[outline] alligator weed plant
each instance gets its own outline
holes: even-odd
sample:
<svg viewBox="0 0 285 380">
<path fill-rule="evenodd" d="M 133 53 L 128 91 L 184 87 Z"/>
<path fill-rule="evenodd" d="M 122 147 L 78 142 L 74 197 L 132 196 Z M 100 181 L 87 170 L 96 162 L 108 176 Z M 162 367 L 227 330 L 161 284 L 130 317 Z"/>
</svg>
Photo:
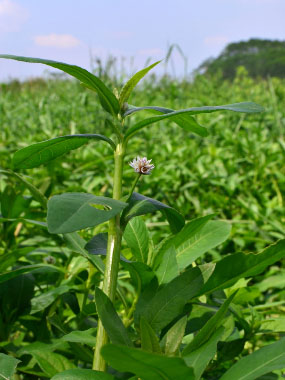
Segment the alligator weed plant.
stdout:
<svg viewBox="0 0 285 380">
<path fill-rule="evenodd" d="M 208 135 L 207 129 L 198 124 L 194 115 L 224 111 L 247 113 L 263 112 L 263 107 L 251 102 L 214 106 L 207 106 L 176 110 L 150 105 L 135 106 L 128 104 L 129 97 L 137 84 L 159 61 L 136 73 L 121 90 L 112 92 L 99 78 L 80 67 L 48 60 L 7 55 L 0 55 L 1 58 L 44 64 L 61 70 L 76 78 L 88 89 L 97 93 L 101 105 L 106 112 L 107 136 L 95 133 L 61 136 L 34 144 L 17 151 L 13 157 L 13 170 L 1 170 L 2 174 L 21 182 L 43 209 L 47 208 L 47 223 L 42 225 L 60 245 L 63 236 L 75 273 L 70 280 L 58 274 L 56 283 L 45 289 L 37 288 L 32 304 L 31 316 L 21 320 L 16 342 L 11 338 L 5 338 L 10 344 L 2 344 L 0 359 L 0 377 L 10 379 L 17 370 L 17 379 L 36 378 L 50 378 L 54 380 L 137 379 L 148 380 L 221 379 L 226 380 L 255 379 L 273 371 L 280 374 L 285 362 L 285 338 L 279 340 L 277 334 L 282 331 L 274 319 L 268 320 L 257 310 L 267 308 L 260 292 L 257 296 L 261 303 L 257 308 L 245 307 L 253 295 L 247 288 L 248 281 L 264 271 L 269 266 L 279 261 L 285 254 L 285 241 L 281 240 L 257 254 L 239 252 L 224 256 L 215 262 L 208 263 L 200 258 L 229 237 L 230 224 L 216 219 L 214 214 L 203 216 L 185 223 L 183 215 L 170 206 L 135 192 L 138 183 L 146 175 L 154 175 L 155 171 L 150 157 L 142 157 L 144 153 L 140 150 L 131 162 L 126 162 L 125 155 L 133 137 L 145 127 L 169 119 L 185 130 L 186 134 L 195 134 L 203 138 Z M 107 143 L 114 155 L 113 198 L 84 193 L 68 193 L 51 196 L 48 201 L 40 191 L 14 170 L 35 168 L 96 139 Z M 142 215 L 161 211 L 169 224 L 170 234 L 155 247 L 152 243 Z M 24 273 L 32 273 L 36 278 L 43 265 L 25 265 L 8 272 L 10 260 L 6 266 L 4 259 L 0 281 L 4 283 Z M 96 234 L 88 243 L 78 232 L 108 222 L 108 232 Z M 123 187 L 123 170 L 129 164 L 134 170 L 134 182 L 130 189 Z M 75 261 L 85 269 L 87 264 L 88 277 L 82 288 L 75 280 L 81 269 L 75 266 Z M 30 324 L 39 320 L 46 328 L 45 332 L 35 340 L 36 333 Z M 82 316 L 93 321 L 93 328 L 81 328 Z M 136 113 L 151 115 L 132 124 L 132 115 Z M 260 344 L 260 334 L 267 334 L 266 344 Z M 43 266 L 56 271 L 60 271 L 53 263 Z M 128 246 L 126 258 L 123 256 L 122 243 Z M 158 157 L 152 157 L 156 166 L 160 166 Z M 65 310 L 64 304 L 70 305 L 69 312 Z"/>
</svg>

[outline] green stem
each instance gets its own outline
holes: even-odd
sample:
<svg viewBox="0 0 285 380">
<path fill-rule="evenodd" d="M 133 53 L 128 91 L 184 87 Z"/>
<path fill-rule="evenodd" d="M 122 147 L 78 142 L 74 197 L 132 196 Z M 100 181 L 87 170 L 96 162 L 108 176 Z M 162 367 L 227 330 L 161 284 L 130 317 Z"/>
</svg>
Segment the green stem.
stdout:
<svg viewBox="0 0 285 380">
<path fill-rule="evenodd" d="M 120 252 L 122 236 L 122 233 L 120 225 L 120 215 L 118 215 L 109 221 L 108 239 L 106 260 L 104 277 L 102 289 L 113 303 L 116 293 L 117 281 L 120 257 Z M 125 144 L 119 143 L 116 148 L 114 156 L 115 164 L 113 192 L 113 199 L 119 200 L 122 195 L 122 185 L 123 163 L 125 152 Z M 101 349 L 108 341 L 108 337 L 100 319 L 98 323 L 96 343 L 94 355 L 93 366 L 93 370 L 106 371 L 106 363 L 100 353 Z"/>
<path fill-rule="evenodd" d="M 127 197 L 126 203 L 128 203 L 131 197 L 138 182 L 141 176 L 141 173 L 138 173 L 138 174 L 133 182 L 132 187 L 129 193 L 128 198 Z"/>
</svg>

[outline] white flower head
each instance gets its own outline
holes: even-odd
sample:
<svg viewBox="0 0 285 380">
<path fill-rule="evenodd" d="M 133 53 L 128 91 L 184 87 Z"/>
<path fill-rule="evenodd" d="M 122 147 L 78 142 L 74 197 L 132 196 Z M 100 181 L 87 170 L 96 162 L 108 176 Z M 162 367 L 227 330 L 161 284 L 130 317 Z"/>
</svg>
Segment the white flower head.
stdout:
<svg viewBox="0 0 285 380">
<path fill-rule="evenodd" d="M 138 157 L 133 159 L 129 164 L 134 170 L 136 172 L 145 175 L 149 175 L 154 168 L 155 166 L 152 164 L 151 163 L 152 160 L 147 160 L 146 156 L 142 158 L 138 156 Z"/>
</svg>

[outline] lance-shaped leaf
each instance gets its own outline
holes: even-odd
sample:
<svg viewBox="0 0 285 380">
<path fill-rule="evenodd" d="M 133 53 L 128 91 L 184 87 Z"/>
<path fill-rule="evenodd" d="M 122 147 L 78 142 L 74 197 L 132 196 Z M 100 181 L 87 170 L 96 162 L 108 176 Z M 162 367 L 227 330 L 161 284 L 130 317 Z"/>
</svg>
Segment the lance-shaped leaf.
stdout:
<svg viewBox="0 0 285 380">
<path fill-rule="evenodd" d="M 37 63 L 44 64 L 56 68 L 65 72 L 81 81 L 85 86 L 92 90 L 97 92 L 102 106 L 105 110 L 114 115 L 118 114 L 119 110 L 119 102 L 115 96 L 106 86 L 100 79 L 86 70 L 78 66 L 50 60 L 10 55 L 0 55 L 0 58 L 10 59 L 20 61 L 31 63 Z"/>
<path fill-rule="evenodd" d="M 37 200 L 45 209 L 47 206 L 47 199 L 35 186 L 28 182 L 25 178 L 14 172 L 9 170 L 0 170 L 0 173 L 2 173 L 7 176 L 10 176 L 15 178 L 19 181 L 30 191 L 36 201 Z"/>
<path fill-rule="evenodd" d="M 132 91 L 136 86 L 141 79 L 153 68 L 162 61 L 158 61 L 153 64 L 141 70 L 132 76 L 124 86 L 121 92 L 119 98 L 119 103 L 121 108 L 125 102 L 127 102 L 130 95 Z"/>
<path fill-rule="evenodd" d="M 174 122 L 182 128 L 188 132 L 196 133 L 200 136 L 205 137 L 209 134 L 206 128 L 202 127 L 196 120 L 195 118 L 190 115 L 186 114 L 181 114 L 173 117 L 172 120 Z M 149 111 L 156 113 L 163 114 L 169 114 L 176 111 L 175 110 L 156 106 L 137 107 L 132 106 L 125 112 L 124 117 L 125 117 L 134 113 L 137 112 L 144 110 Z"/>
<path fill-rule="evenodd" d="M 266 248 L 258 254 L 251 253 L 247 254 L 243 253 L 237 253 L 225 257 L 216 264 L 212 274 L 199 293 L 200 295 L 209 293 L 216 290 L 228 288 L 241 278 L 255 276 L 261 273 L 270 265 L 285 257 L 285 238 Z"/>
<path fill-rule="evenodd" d="M 0 378 L 3 379 L 8 379 L 6 380 L 12 379 L 13 376 L 15 372 L 17 366 L 20 361 L 15 358 L 11 356 L 0 353 Z"/>
<path fill-rule="evenodd" d="M 174 119 L 178 116 L 185 115 L 195 115 L 205 113 L 210 113 L 219 111 L 226 110 L 237 112 L 248 113 L 255 113 L 264 111 L 263 107 L 255 103 L 251 102 L 241 102 L 243 103 L 228 104 L 230 105 L 215 106 L 195 107 L 181 110 L 169 113 L 164 115 L 154 116 L 150 118 L 145 119 L 137 123 L 130 128 L 126 133 L 125 138 L 128 139 L 138 131 L 146 126 L 165 119 Z"/>
<path fill-rule="evenodd" d="M 93 227 L 109 220 L 121 212 L 127 205 L 126 203 L 106 197 L 95 196 L 91 194 L 83 193 L 66 193 L 61 195 L 57 195 L 51 198 L 48 202 L 48 208 L 47 219 L 48 229 L 50 233 L 63 233 L 63 234 L 79 230 L 89 227 Z"/>
<path fill-rule="evenodd" d="M 97 287 L 95 290 L 95 300 L 98 314 L 101 321 L 112 343 L 130 346 L 133 346 L 132 342 L 129 336 L 127 331 L 117 313 L 111 301 L 103 291 Z"/>
<path fill-rule="evenodd" d="M 157 290 L 153 297 L 143 309 L 135 311 L 140 313 L 140 316 L 144 316 L 153 329 L 157 331 L 163 328 L 181 313 L 186 302 L 195 297 L 203 285 L 203 277 L 202 272 L 197 266 L 184 272 L 167 284 Z"/>
<path fill-rule="evenodd" d="M 230 304 L 235 296 L 237 291 L 231 295 L 223 304 L 220 308 L 207 322 L 197 334 L 194 338 L 184 349 L 182 355 L 185 356 L 189 354 L 193 351 L 196 350 L 204 344 L 223 323 L 223 319 L 227 312 Z"/>
<path fill-rule="evenodd" d="M 242 358 L 231 367 L 219 380 L 253 380 L 258 378 L 272 371 L 285 368 L 285 338 L 283 338 L 278 341 L 272 344 L 266 346 L 256 351 L 249 355 Z"/>
<path fill-rule="evenodd" d="M 115 378 L 111 375 L 107 373 L 104 373 L 100 371 L 97 371 L 89 369 L 81 369 L 77 368 L 77 369 L 66 370 L 66 371 L 56 374 L 51 380 L 115 380 Z"/>
<path fill-rule="evenodd" d="M 161 349 L 159 344 L 159 340 L 156 334 L 153 330 L 152 328 L 144 317 L 141 317 L 140 322 L 141 343 L 141 348 L 145 351 L 160 353 L 161 353 Z"/>
<path fill-rule="evenodd" d="M 148 197 L 146 197 L 138 193 L 134 192 L 129 202 L 128 206 L 123 213 L 122 218 L 123 223 L 127 223 L 133 217 L 150 213 L 157 211 L 162 211 L 167 219 L 171 229 L 173 233 L 177 233 L 183 227 L 185 222 L 183 216 L 177 211 L 173 208 L 158 201 Z"/>
<path fill-rule="evenodd" d="M 122 372 L 130 372 L 144 380 L 175 380 L 182 379 L 193 380 L 195 379 L 192 368 L 187 367 L 183 359 L 177 357 L 175 358 L 168 357 L 157 354 L 147 352 L 137 349 L 124 346 L 112 345 L 109 344 L 104 346 L 101 351 L 103 357 L 112 367 Z"/>
<path fill-rule="evenodd" d="M 201 230 L 208 222 L 212 217 L 213 219 L 214 214 L 209 214 L 209 215 L 202 217 L 194 219 L 187 223 L 177 234 L 166 239 L 160 244 L 155 252 L 153 267 L 158 268 L 161 264 L 167 251 L 172 247 L 176 249 L 186 244 L 190 239 L 194 239 L 195 236 L 199 234 Z"/>
<path fill-rule="evenodd" d="M 106 233 L 99 233 L 89 240 L 87 244 L 83 247 L 87 250 L 90 255 L 101 255 L 105 256 L 107 254 L 108 234 Z M 125 258 L 121 255 L 120 258 L 122 261 L 131 262 Z"/>
<path fill-rule="evenodd" d="M 21 169 L 27 169 L 37 167 L 50 161 L 70 151 L 78 148 L 87 143 L 91 139 L 102 140 L 108 142 L 115 150 L 115 145 L 113 141 L 105 136 L 98 134 L 83 134 L 81 135 L 70 135 L 58 137 L 48 140 L 33 144 L 18 151 L 14 154 L 13 159 L 13 164 L 14 168 Z"/>
<path fill-rule="evenodd" d="M 123 236 L 128 245 L 137 261 L 139 261 L 143 263 L 147 263 L 149 247 L 149 238 L 148 231 L 144 222 L 140 217 L 135 217 L 129 221 L 125 230 Z"/>
</svg>

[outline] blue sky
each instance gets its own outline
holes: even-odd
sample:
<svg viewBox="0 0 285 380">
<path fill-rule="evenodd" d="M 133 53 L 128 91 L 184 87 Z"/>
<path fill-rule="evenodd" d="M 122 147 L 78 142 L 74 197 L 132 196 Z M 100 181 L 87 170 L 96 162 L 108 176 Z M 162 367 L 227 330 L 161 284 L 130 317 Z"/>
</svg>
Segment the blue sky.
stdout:
<svg viewBox="0 0 285 380">
<path fill-rule="evenodd" d="M 79 65 L 90 70 L 90 55 L 104 59 L 110 54 L 118 58 L 119 62 L 123 56 L 127 70 L 141 69 L 150 56 L 152 61 L 164 58 L 169 45 L 175 43 L 179 44 L 188 60 L 188 71 L 192 70 L 208 57 L 218 55 L 227 43 L 248 39 L 253 37 L 285 40 L 285 0 L 139 0 L 80 0 L 0 0 L 0 53 L 3 53 L 52 59 Z M 24 78 L 41 75 L 48 68 L 42 65 L 22 63 L 0 60 L 0 81 L 12 78 Z M 178 52 L 172 56 L 177 75 L 183 72 L 183 61 Z M 171 65 L 167 69 L 172 74 Z M 158 71 L 166 69 L 162 66 Z"/>
</svg>

